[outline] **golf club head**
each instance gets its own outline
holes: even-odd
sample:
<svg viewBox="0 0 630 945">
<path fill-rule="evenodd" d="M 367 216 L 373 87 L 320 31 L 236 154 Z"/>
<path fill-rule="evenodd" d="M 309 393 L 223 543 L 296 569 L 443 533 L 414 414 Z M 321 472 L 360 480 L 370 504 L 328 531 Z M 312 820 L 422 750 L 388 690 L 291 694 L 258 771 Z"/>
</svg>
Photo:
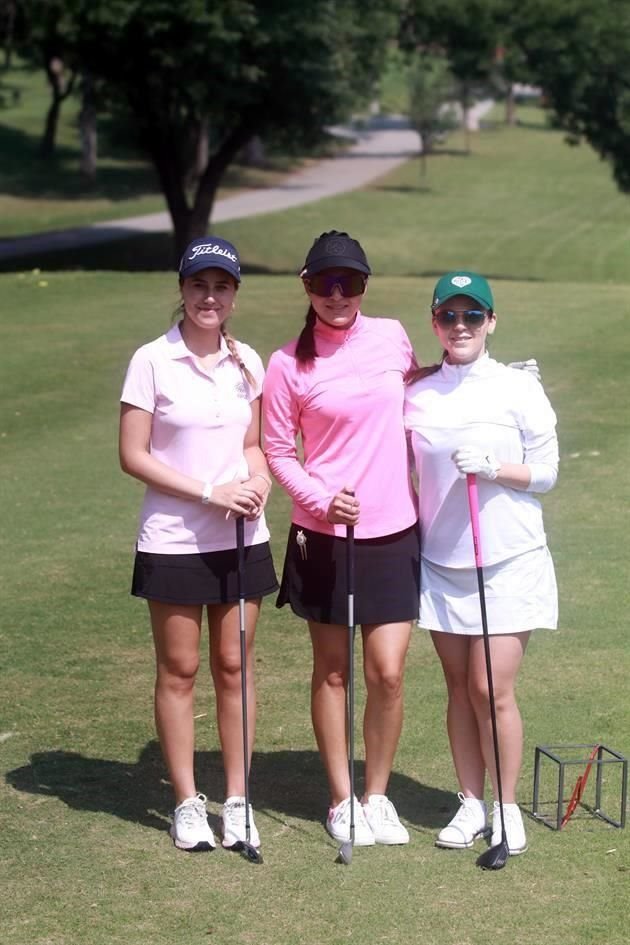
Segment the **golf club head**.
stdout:
<svg viewBox="0 0 630 945">
<path fill-rule="evenodd" d="M 240 854 L 251 863 L 259 864 L 263 864 L 263 858 L 261 852 L 255 847 L 252 844 L 245 841 L 239 841 L 231 847 L 231 850 Z"/>
<path fill-rule="evenodd" d="M 499 870 L 505 867 L 509 856 L 509 848 L 506 840 L 502 840 L 499 844 L 491 847 L 479 856 L 476 863 L 481 869 L 488 870 Z"/>
<path fill-rule="evenodd" d="M 350 865 L 352 861 L 353 846 L 351 841 L 344 841 L 339 848 L 338 854 L 336 862 L 346 865 Z"/>
</svg>

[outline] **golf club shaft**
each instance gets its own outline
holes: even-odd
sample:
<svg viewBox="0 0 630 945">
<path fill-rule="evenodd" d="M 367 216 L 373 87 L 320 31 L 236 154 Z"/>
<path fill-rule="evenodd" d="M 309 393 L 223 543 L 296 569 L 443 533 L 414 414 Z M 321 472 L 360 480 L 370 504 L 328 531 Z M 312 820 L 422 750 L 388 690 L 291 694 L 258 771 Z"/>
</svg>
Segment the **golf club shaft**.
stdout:
<svg viewBox="0 0 630 945">
<path fill-rule="evenodd" d="M 354 808 L 355 786 L 355 769 L 354 758 L 355 754 L 354 735 L 354 643 L 355 629 L 354 606 L 354 526 L 347 526 L 346 545 L 346 559 L 348 602 L 348 655 L 349 659 L 348 678 L 348 727 L 349 749 L 350 801 L 350 840 L 353 847 L 355 839 L 355 823 Z"/>
<path fill-rule="evenodd" d="M 502 839 L 506 841 L 506 835 L 503 805 L 503 796 L 497 722 L 492 670 L 490 645 L 484 584 L 481 541 L 479 523 L 479 508 L 476 475 L 467 473 L 467 488 L 478 586 L 482 625 L 485 661 L 488 686 L 493 744 L 498 798 L 499 802 L 502 833 Z"/>
<path fill-rule="evenodd" d="M 249 812 L 249 758 L 248 735 L 247 676 L 246 662 L 247 658 L 244 583 L 245 561 L 244 532 L 244 518 L 240 515 L 236 520 L 237 548 L 237 582 L 239 601 L 239 626 L 240 648 L 241 678 L 242 726 L 244 774 L 245 814 L 246 840 L 249 844 L 251 831 Z"/>
</svg>

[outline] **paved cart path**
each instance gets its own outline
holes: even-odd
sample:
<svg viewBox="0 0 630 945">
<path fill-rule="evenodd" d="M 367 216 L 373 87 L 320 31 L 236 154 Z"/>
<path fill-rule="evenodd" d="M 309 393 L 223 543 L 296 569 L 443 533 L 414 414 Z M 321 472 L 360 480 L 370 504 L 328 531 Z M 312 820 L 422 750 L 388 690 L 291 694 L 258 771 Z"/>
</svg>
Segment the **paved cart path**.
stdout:
<svg viewBox="0 0 630 945">
<path fill-rule="evenodd" d="M 372 127 L 358 134 L 357 140 L 343 155 L 321 161 L 290 175 L 280 184 L 273 187 L 246 191 L 217 201 L 212 212 L 212 224 L 286 209 L 359 188 L 390 171 L 420 151 L 419 135 L 399 121 L 390 123 L 387 127 Z M 67 229 L 0 240 L 0 261 L 33 254 L 109 242 L 144 232 L 171 232 L 172 228 L 170 215 L 166 211 Z"/>
</svg>

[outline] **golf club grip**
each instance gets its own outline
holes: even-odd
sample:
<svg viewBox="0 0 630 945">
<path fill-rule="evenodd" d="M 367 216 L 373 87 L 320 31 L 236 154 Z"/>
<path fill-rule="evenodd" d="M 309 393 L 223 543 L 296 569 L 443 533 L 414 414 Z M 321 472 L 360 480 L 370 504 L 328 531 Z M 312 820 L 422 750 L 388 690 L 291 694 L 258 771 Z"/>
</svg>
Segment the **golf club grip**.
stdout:
<svg viewBox="0 0 630 945">
<path fill-rule="evenodd" d="M 476 567 L 482 567 L 482 555 L 479 522 L 479 510 L 478 493 L 476 475 L 472 473 L 466 474 L 467 490 L 474 550 L 475 562 Z"/>
<path fill-rule="evenodd" d="M 243 597 L 244 577 L 244 564 L 245 554 L 244 531 L 244 519 L 241 515 L 236 518 L 237 563 L 238 591 L 239 597 Z"/>
<path fill-rule="evenodd" d="M 346 541 L 347 584 L 347 588 L 348 594 L 354 596 L 355 586 L 354 559 L 354 526 L 347 526 Z"/>
</svg>

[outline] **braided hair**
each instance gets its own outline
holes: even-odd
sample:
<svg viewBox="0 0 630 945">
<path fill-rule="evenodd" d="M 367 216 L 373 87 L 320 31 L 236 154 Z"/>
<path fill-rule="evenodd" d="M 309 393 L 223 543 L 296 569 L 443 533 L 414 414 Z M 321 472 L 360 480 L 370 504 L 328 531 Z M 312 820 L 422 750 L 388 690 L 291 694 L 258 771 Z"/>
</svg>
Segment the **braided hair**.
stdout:
<svg viewBox="0 0 630 945">
<path fill-rule="evenodd" d="M 236 340 L 228 330 L 224 321 L 221 326 L 220 330 L 221 334 L 225 341 L 231 355 L 236 362 L 245 379 L 250 386 L 255 389 L 256 385 L 255 379 L 245 364 L 238 350 Z"/>
</svg>

